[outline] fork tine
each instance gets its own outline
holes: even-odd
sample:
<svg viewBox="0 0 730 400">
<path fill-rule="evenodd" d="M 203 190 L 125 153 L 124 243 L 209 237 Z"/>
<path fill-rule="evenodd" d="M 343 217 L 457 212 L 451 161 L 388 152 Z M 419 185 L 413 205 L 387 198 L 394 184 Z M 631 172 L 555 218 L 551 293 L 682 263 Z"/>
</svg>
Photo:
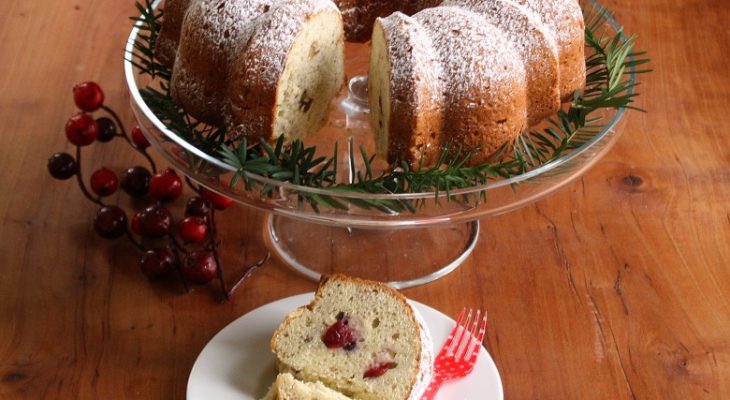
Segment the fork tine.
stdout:
<svg viewBox="0 0 730 400">
<path fill-rule="evenodd" d="M 455 359 L 459 360 L 462 359 L 466 359 L 471 353 L 475 339 L 475 335 L 477 332 L 477 327 L 481 318 L 481 310 L 477 309 L 477 311 L 473 322 L 470 328 L 468 324 L 464 328 L 465 333 L 464 334 L 455 356 Z"/>
<path fill-rule="evenodd" d="M 488 319 L 488 315 L 486 311 L 485 312 L 481 322 L 478 334 L 471 350 L 470 355 L 472 357 L 476 357 L 479 353 L 480 347 L 482 346 L 486 332 Z"/>
<path fill-rule="evenodd" d="M 454 327 L 449 334 L 449 335 L 446 341 L 442 347 L 442 351 L 448 349 L 446 348 L 450 348 L 458 331 L 459 326 L 460 326 L 463 321 L 464 315 L 465 317 L 466 307 L 462 308 L 458 319 Z"/>
<path fill-rule="evenodd" d="M 461 330 L 460 328 L 458 336 L 455 340 L 453 345 L 449 351 L 452 356 L 461 348 L 470 324 L 471 322 L 473 311 L 472 309 L 469 309 L 466 320 L 464 324 L 460 324 Z"/>
</svg>

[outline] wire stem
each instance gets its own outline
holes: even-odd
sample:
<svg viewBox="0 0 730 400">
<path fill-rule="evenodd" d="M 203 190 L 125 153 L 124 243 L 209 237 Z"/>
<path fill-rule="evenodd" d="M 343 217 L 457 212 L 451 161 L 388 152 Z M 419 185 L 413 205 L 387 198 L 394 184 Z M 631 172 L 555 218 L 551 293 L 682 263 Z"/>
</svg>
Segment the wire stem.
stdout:
<svg viewBox="0 0 730 400">
<path fill-rule="evenodd" d="M 153 173 L 157 172 L 156 164 L 146 150 L 138 147 L 132 142 L 127 133 L 118 115 L 114 110 L 109 107 L 102 105 L 102 109 L 110 115 L 116 122 L 121 132 L 121 137 L 123 137 L 128 144 L 147 159 L 149 163 Z"/>
<path fill-rule="evenodd" d="M 225 282 L 223 268 L 220 256 L 218 251 L 217 228 L 215 218 L 215 209 L 211 206 L 208 217 L 208 227 L 210 235 L 210 241 L 207 247 L 208 250 L 212 252 L 217 266 L 216 272 L 220 285 L 221 291 L 225 301 L 230 300 L 230 293 Z"/>
</svg>

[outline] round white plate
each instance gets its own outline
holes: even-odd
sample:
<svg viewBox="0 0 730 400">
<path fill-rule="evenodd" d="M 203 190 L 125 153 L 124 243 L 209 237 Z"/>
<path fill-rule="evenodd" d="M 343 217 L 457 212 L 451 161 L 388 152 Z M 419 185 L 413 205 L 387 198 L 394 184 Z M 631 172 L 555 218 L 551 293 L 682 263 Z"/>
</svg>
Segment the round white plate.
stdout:
<svg viewBox="0 0 730 400">
<path fill-rule="evenodd" d="M 210 341 L 199 355 L 193 367 L 188 381 L 187 400 L 234 400 L 258 400 L 262 398 L 275 378 L 275 359 L 269 348 L 269 341 L 275 329 L 287 315 L 298 307 L 309 303 L 313 298 L 313 292 L 284 299 L 263 306 L 244 315 L 227 326 Z M 488 352 L 482 347 L 480 356 L 473 372 L 467 378 L 445 384 L 436 399 L 463 400 L 503 400 L 503 389 L 498 371 Z M 422 315 L 427 324 L 434 341 L 435 351 L 439 350 L 455 323 L 452 319 L 436 310 L 417 302 L 411 302 Z"/>
</svg>

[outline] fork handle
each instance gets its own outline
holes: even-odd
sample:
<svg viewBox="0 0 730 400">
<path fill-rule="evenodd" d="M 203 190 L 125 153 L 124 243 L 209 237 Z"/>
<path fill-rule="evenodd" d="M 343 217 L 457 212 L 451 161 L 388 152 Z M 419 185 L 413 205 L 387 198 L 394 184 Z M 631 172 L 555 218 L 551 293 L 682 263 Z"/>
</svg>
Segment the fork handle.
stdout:
<svg viewBox="0 0 730 400">
<path fill-rule="evenodd" d="M 443 384 L 446 382 L 442 375 L 435 373 L 429 385 L 420 400 L 433 400 Z"/>
</svg>

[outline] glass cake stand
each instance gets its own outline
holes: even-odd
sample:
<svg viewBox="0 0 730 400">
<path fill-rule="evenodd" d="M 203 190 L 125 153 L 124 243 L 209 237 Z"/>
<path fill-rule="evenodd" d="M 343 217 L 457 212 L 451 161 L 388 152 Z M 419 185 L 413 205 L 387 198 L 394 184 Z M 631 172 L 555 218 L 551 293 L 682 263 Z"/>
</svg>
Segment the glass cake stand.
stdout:
<svg viewBox="0 0 730 400">
<path fill-rule="evenodd" d="M 523 207 L 552 194 L 569 185 L 599 161 L 613 146 L 623 130 L 625 110 L 604 109 L 597 112 L 602 128 L 589 142 L 554 161 L 509 179 L 491 181 L 487 184 L 451 191 L 449 199 L 445 193 L 372 194 L 312 188 L 253 175 L 248 179 L 271 186 L 273 196 L 262 197 L 259 192 L 246 190 L 241 183 L 232 189 L 229 184 L 235 172 L 234 168 L 189 143 L 166 126 L 153 112 L 138 90 L 151 84 L 151 77 L 137 73 L 131 62 L 127 60 L 124 67 L 131 98 L 131 106 L 140 126 L 153 147 L 179 171 L 198 183 L 243 205 L 269 212 L 264 231 L 271 250 L 289 266 L 310 279 L 318 280 L 321 274 L 339 272 L 387 282 L 397 288 L 407 288 L 431 282 L 453 271 L 466 260 L 475 247 L 479 236 L 480 222 Z M 332 155 L 335 148 L 339 149 L 338 181 L 343 182 L 353 181 L 353 168 L 361 170 L 363 166 L 359 151 L 349 151 L 364 146 L 369 154 L 374 154 L 374 144 L 370 127 L 366 92 L 369 45 L 347 43 L 346 70 L 350 83 L 333 102 L 326 126 L 320 132 L 305 137 L 305 145 L 317 145 L 319 155 Z M 413 211 L 386 212 L 354 205 L 362 201 L 394 201 L 418 205 Z M 346 205 L 346 209 L 322 207 L 315 209 L 298 201 L 302 195 L 326 197 Z M 605 15 L 606 33 L 616 34 L 620 27 L 610 15 Z M 130 34 L 127 50 L 131 52 L 138 33 L 136 26 Z M 386 168 L 385 162 L 375 160 L 373 168 Z M 635 83 L 635 70 L 627 72 L 628 79 Z M 585 2 L 584 7 L 600 7 L 596 2 Z"/>
</svg>

